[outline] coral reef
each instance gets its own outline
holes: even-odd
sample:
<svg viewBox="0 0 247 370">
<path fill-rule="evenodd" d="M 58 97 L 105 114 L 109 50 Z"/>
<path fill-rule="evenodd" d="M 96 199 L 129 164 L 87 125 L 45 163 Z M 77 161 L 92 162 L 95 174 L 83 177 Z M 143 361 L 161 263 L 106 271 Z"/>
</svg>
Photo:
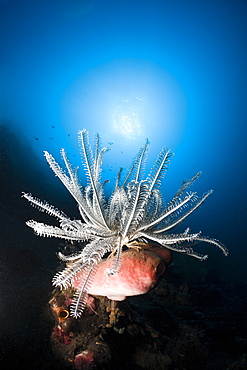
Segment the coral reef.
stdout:
<svg viewBox="0 0 247 370">
<path fill-rule="evenodd" d="M 81 318 L 76 320 L 72 318 L 68 319 L 73 321 L 68 332 L 64 332 L 60 326 L 58 317 L 52 334 L 53 352 L 62 367 L 69 367 L 73 366 L 76 370 L 93 369 L 153 369 L 164 370 L 162 369 L 189 368 L 199 366 L 207 357 L 207 350 L 200 340 L 202 332 L 195 329 L 185 322 L 181 322 L 176 315 L 176 310 L 182 307 L 187 308 L 188 302 L 181 296 L 187 296 L 187 294 L 174 287 L 162 280 L 161 284 L 145 296 L 135 297 L 114 304 L 106 298 L 101 296 L 95 297 L 93 313 L 87 305 Z M 54 295 L 61 298 L 65 294 L 56 289 Z"/>
</svg>

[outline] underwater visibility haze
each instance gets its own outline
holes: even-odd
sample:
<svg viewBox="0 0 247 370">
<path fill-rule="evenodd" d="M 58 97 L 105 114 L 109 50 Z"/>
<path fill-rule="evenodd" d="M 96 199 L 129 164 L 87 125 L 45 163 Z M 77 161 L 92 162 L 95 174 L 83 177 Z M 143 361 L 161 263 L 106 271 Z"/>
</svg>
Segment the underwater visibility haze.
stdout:
<svg viewBox="0 0 247 370">
<path fill-rule="evenodd" d="M 14 368 L 20 365 L 20 357 L 26 369 L 58 369 L 65 365 L 80 368 L 83 361 L 116 368 L 145 368 L 202 368 L 235 369 L 246 364 L 246 304 L 246 237 L 247 205 L 246 198 L 247 46 L 247 1 L 145 0 L 141 1 L 55 0 L 0 0 L 0 38 L 1 42 L 0 75 L 0 213 L 1 219 L 0 308 L 3 317 L 0 359 Z M 147 274 L 147 286 L 133 284 L 120 296 L 129 298 L 110 308 L 110 323 L 106 325 L 108 304 L 102 297 L 88 302 L 85 292 L 97 296 L 99 288 L 93 281 L 93 276 L 103 281 L 107 269 L 122 287 L 123 281 L 117 272 L 121 265 L 121 256 L 124 269 L 130 260 L 135 264 L 137 274 Z M 92 156 L 86 132 L 96 136 L 96 156 Z M 89 348 L 100 357 L 75 357 Z M 38 238 L 25 224 L 28 219 L 29 225 L 39 234 L 58 238 Z M 202 262 L 185 254 L 197 256 L 210 256 Z M 49 215 L 54 215 L 59 221 L 51 227 Z M 26 198 L 44 213 L 31 208 L 22 196 Z M 189 336 L 197 346 L 195 351 L 186 341 Z M 81 135 L 82 154 L 78 148 L 77 132 Z M 84 339 L 77 334 L 83 327 L 83 317 L 85 326 Z M 65 364 L 54 360 L 54 352 L 58 358 L 66 358 Z M 169 148 L 175 155 L 166 172 L 172 154 L 163 147 Z M 100 261 L 106 252 L 112 256 L 106 261 Z M 167 252 L 156 249 L 159 242 Z M 131 298 L 133 291 L 143 295 Z M 123 360 L 123 365 L 116 362 L 119 355 Z M 69 174 L 61 169 L 63 161 Z M 100 264 L 97 274 L 93 264 Z M 152 348 L 145 356 L 144 348 Z M 155 244 L 148 249 L 148 240 Z M 110 149 L 99 151 L 101 145 Z M 54 349 L 50 345 L 51 331 Z M 149 157 L 145 156 L 150 143 Z M 52 292 L 51 279 L 56 287 Z M 75 341 L 82 344 L 75 349 Z M 197 243 L 203 239 L 210 243 Z M 217 246 L 227 255 L 226 259 Z M 165 181 L 159 182 L 165 173 Z M 77 243 L 78 237 L 84 247 Z"/>
</svg>

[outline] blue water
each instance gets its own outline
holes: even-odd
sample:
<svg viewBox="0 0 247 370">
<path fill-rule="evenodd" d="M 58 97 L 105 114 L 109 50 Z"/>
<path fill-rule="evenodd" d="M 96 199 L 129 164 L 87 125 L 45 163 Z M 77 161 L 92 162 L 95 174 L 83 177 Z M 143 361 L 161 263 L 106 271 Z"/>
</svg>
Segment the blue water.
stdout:
<svg viewBox="0 0 247 370">
<path fill-rule="evenodd" d="M 186 223 L 195 231 L 202 230 L 203 234 L 220 239 L 228 248 L 231 254 L 226 258 L 212 246 L 206 250 L 212 254 L 211 265 L 226 279 L 241 282 L 247 280 L 245 265 L 247 255 L 245 241 L 247 213 L 246 190 L 247 173 L 246 168 L 247 76 L 246 72 L 247 54 L 246 42 L 247 26 L 247 1 L 209 1 L 177 0 L 172 1 L 144 0 L 140 1 L 58 0 L 0 0 L 0 37 L 1 49 L 0 72 L 0 124 L 5 125 L 6 141 L 2 138 L 2 164 L 9 160 L 10 165 L 3 166 L 1 204 L 6 208 L 10 203 L 13 210 L 22 190 L 47 199 L 56 206 L 76 209 L 72 199 L 66 197 L 65 192 L 44 162 L 43 150 L 47 150 L 59 160 L 59 151 L 63 146 L 70 154 L 71 161 L 76 165 L 80 164 L 77 131 L 84 128 L 89 130 L 92 140 L 95 133 L 100 132 L 103 145 L 112 149 L 105 156 L 103 177 L 112 181 L 119 166 L 127 168 L 141 145 L 149 138 L 151 144 L 147 166 L 149 168 L 164 145 L 176 153 L 162 188 L 167 200 L 175 193 L 183 179 L 192 177 L 198 171 L 204 172 L 193 188 L 201 193 L 211 188 L 215 190 L 207 201 Z M 37 252 L 41 257 L 45 242 L 39 239 L 40 246 Z M 31 217 L 26 209 L 25 220 Z M 51 255 L 55 254 L 55 245 Z"/>
<path fill-rule="evenodd" d="M 1 82 L 0 97 L 1 121 L 12 125 L 17 134 L 41 157 L 46 149 L 59 158 L 59 148 L 64 147 L 75 156 L 75 164 L 79 163 L 77 140 L 78 129 L 87 128 L 93 136 L 96 131 L 101 134 L 103 145 L 108 145 L 112 150 L 105 158 L 107 164 L 115 170 L 120 166 L 127 167 L 147 136 L 151 142 L 150 165 L 162 146 L 168 146 L 176 153 L 167 181 L 168 192 L 175 191 L 183 179 L 192 176 L 199 170 L 203 171 L 203 176 L 196 186 L 201 192 L 211 188 L 215 190 L 200 216 L 200 228 L 220 237 L 234 255 L 244 252 L 244 227 L 246 219 L 246 199 L 245 192 L 246 170 L 245 162 L 246 126 L 246 19 L 247 7 L 245 1 L 185 1 L 144 1 L 140 2 L 82 1 L 22 1 L 0 1 L 1 67 Z"/>
</svg>

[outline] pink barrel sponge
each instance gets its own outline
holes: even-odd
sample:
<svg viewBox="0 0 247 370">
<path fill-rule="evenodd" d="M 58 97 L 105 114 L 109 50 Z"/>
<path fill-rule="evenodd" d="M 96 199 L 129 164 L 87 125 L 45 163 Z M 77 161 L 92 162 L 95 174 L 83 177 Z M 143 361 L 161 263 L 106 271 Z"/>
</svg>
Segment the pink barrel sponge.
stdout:
<svg viewBox="0 0 247 370">
<path fill-rule="evenodd" d="M 97 266 L 93 274 L 93 278 L 90 286 L 88 290 L 88 294 L 104 296 L 112 300 L 120 301 L 124 300 L 127 296 L 131 296 L 143 294 L 147 292 L 156 285 L 160 277 L 164 272 L 166 268 L 171 262 L 171 251 L 163 248 L 155 247 L 151 246 L 142 250 L 128 249 L 121 254 L 121 259 L 119 271 L 114 275 L 110 275 L 107 273 L 111 268 L 113 264 L 113 257 L 103 260 Z M 72 285 L 75 289 L 80 287 L 80 282 L 83 278 L 83 272 L 79 272 L 72 281 Z"/>
</svg>

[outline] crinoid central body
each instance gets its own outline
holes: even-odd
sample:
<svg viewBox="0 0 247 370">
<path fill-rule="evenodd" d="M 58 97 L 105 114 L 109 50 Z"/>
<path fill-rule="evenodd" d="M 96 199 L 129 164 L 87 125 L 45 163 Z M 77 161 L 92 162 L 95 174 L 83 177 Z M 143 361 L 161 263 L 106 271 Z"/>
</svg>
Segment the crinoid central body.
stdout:
<svg viewBox="0 0 247 370">
<path fill-rule="evenodd" d="M 64 270 L 56 274 L 53 279 L 53 284 L 63 289 L 68 288 L 76 277 L 80 276 L 77 289 L 71 305 L 71 315 L 76 318 L 80 316 L 85 306 L 86 296 L 98 264 L 107 254 L 112 253 L 111 265 L 105 273 L 109 276 L 117 274 L 121 268 L 121 256 L 124 246 L 134 248 L 141 243 L 155 242 L 161 247 L 192 256 L 204 261 L 208 256 L 199 254 L 192 249 L 191 244 L 195 242 L 207 242 L 217 246 L 227 255 L 227 249 L 217 240 L 202 236 L 200 232 L 192 233 L 188 228 L 182 233 L 176 233 L 171 232 L 187 218 L 212 193 L 212 189 L 199 197 L 196 192 L 188 192 L 188 187 L 199 177 L 200 171 L 192 179 L 183 182 L 181 186 L 169 203 L 163 204 L 162 195 L 160 189 L 161 181 L 164 177 L 171 159 L 173 155 L 170 150 L 162 149 L 148 175 L 144 177 L 145 164 L 149 145 L 148 140 L 140 149 L 124 179 L 122 179 L 122 168 L 118 172 L 114 189 L 108 200 L 103 193 L 106 182 L 101 180 L 102 158 L 108 148 L 100 148 L 99 141 L 99 135 L 96 135 L 94 153 L 89 142 L 88 133 L 85 129 L 79 132 L 79 140 L 81 147 L 82 159 L 87 178 L 87 185 L 83 188 L 78 178 L 77 169 L 72 167 L 63 148 L 61 154 L 67 170 L 63 170 L 49 152 L 44 152 L 46 159 L 54 173 L 62 182 L 77 202 L 81 218 L 80 220 L 71 220 L 65 213 L 27 193 L 22 194 L 32 205 L 54 217 L 59 221 L 60 226 L 53 226 L 30 220 L 27 223 L 38 235 L 65 239 L 69 241 L 84 242 L 79 253 L 67 256 L 59 252 L 58 257 L 67 264 Z"/>
</svg>

